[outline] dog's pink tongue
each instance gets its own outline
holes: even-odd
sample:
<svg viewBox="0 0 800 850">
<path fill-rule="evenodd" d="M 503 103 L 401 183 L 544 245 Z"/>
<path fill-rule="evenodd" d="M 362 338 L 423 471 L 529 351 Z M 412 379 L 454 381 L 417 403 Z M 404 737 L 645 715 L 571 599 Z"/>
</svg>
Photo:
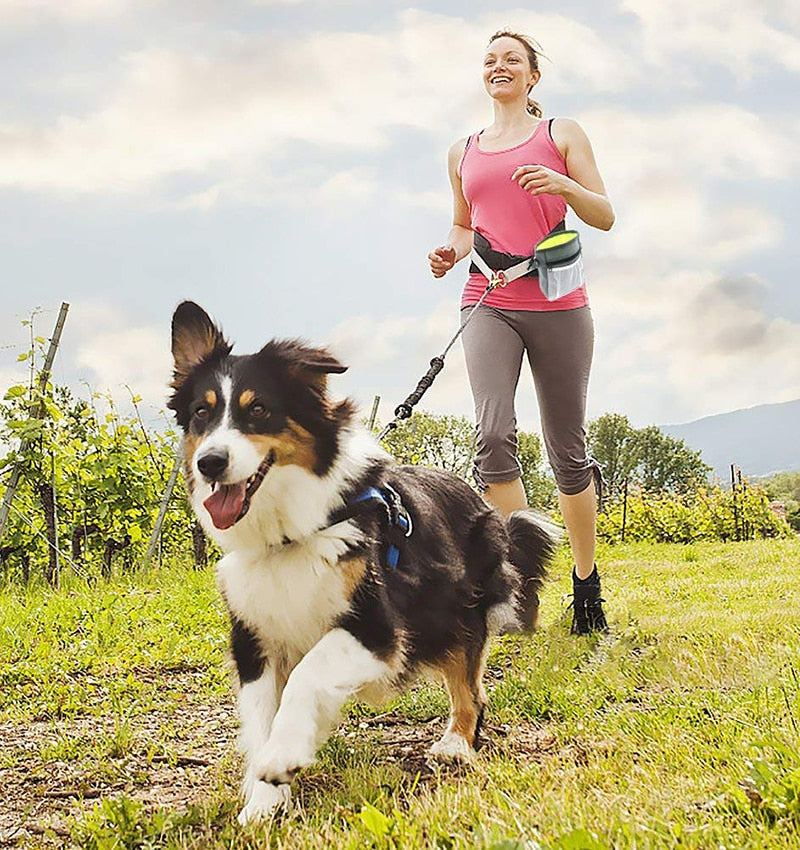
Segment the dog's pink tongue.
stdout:
<svg viewBox="0 0 800 850">
<path fill-rule="evenodd" d="M 212 494 L 203 503 L 211 517 L 216 528 L 224 530 L 234 525 L 239 518 L 244 504 L 246 489 L 245 481 L 234 485 L 218 485 Z"/>
</svg>

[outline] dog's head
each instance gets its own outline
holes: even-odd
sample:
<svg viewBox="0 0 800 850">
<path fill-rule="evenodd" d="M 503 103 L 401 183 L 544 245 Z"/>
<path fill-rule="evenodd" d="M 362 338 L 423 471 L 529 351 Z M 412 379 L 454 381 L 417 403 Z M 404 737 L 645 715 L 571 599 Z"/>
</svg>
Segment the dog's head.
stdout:
<svg viewBox="0 0 800 850">
<path fill-rule="evenodd" d="M 173 394 L 168 403 L 184 433 L 184 459 L 190 491 L 197 496 L 217 529 L 229 529 L 247 514 L 252 501 L 274 467 L 295 465 L 316 476 L 325 475 L 336 458 L 340 427 L 354 415 L 349 400 L 332 404 L 326 395 L 327 374 L 344 372 L 346 368 L 327 351 L 295 340 L 271 341 L 254 355 L 231 356 L 232 347 L 204 310 L 191 301 L 180 303 L 172 319 Z"/>
</svg>

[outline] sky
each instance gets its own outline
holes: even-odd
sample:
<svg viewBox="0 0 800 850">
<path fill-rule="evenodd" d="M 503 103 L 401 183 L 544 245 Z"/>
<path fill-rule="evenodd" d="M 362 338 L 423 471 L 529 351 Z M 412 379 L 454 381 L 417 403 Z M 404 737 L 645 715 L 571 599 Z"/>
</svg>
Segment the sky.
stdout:
<svg viewBox="0 0 800 850">
<path fill-rule="evenodd" d="M 145 417 L 161 422 L 170 374 L 169 329 L 172 310 L 184 298 L 195 300 L 218 320 L 239 354 L 255 350 L 273 337 L 296 337 L 327 346 L 351 368 L 331 381 L 333 394 L 354 396 L 366 414 L 377 394 L 384 423 L 456 332 L 465 262 L 437 282 L 428 272 L 427 253 L 445 240 L 452 217 L 445 153 L 454 141 L 491 123 L 492 109 L 480 76 L 488 36 L 505 27 L 534 36 L 545 53 L 535 94 L 547 116 L 572 116 L 588 133 L 618 221 L 610 232 L 598 232 L 567 216 L 580 231 L 597 337 L 587 416 L 622 412 L 637 427 L 684 422 L 728 410 L 800 398 L 800 240 L 792 229 L 800 218 L 800 10 L 797 0 L 648 0 L 539 2 L 534 9 L 466 0 L 416 3 L 358 0 L 0 0 L 0 390 L 25 379 L 30 317 L 37 335 L 49 337 L 62 301 L 71 304 L 53 376 L 80 394 L 107 393 L 123 407 L 132 393 L 142 396 Z M 459 345 L 420 406 L 437 413 L 472 415 L 472 404 Z M 539 430 L 531 377 L 524 373 L 518 395 L 518 424 L 522 430 Z"/>
</svg>

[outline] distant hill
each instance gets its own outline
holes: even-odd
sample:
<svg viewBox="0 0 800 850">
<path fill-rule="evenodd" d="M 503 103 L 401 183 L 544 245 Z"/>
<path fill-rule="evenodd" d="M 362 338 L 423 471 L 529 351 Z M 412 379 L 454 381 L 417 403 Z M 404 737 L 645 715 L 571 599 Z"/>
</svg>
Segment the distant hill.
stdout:
<svg viewBox="0 0 800 850">
<path fill-rule="evenodd" d="M 730 463 L 740 466 L 744 475 L 750 478 L 763 477 L 779 472 L 800 470 L 800 399 L 785 403 L 762 405 L 707 417 L 683 424 L 660 426 L 662 431 L 682 440 L 693 449 L 702 451 L 703 460 L 713 468 L 713 475 L 725 482 L 730 481 Z"/>
</svg>

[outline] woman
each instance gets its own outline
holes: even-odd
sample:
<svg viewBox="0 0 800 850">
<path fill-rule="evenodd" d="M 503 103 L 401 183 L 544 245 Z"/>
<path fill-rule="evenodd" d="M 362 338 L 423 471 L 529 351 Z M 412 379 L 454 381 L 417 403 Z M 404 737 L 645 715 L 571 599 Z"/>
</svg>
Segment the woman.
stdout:
<svg viewBox="0 0 800 850">
<path fill-rule="evenodd" d="M 552 302 L 545 298 L 534 273 L 492 291 L 464 329 L 463 343 L 475 405 L 478 436 L 475 474 L 487 500 L 505 515 L 527 506 L 516 450 L 515 394 L 524 352 L 528 357 L 535 383 L 546 450 L 557 482 L 559 502 L 575 560 L 573 634 L 607 630 L 595 561 L 596 465 L 586 454 L 584 423 L 586 394 L 593 347 L 593 324 L 584 285 Z M 475 238 L 504 255 L 530 256 L 536 244 L 562 223 L 568 206 L 587 225 L 608 231 L 615 218 L 585 132 L 571 119 L 543 120 L 541 109 L 528 95 L 540 79 L 537 50 L 526 36 L 502 30 L 490 39 L 484 60 L 483 81 L 494 107 L 494 123 L 479 133 L 453 144 L 447 161 L 454 198 L 454 219 L 447 243 L 429 253 L 431 272 L 438 279 L 472 251 Z M 462 322 L 486 290 L 487 279 L 473 264 L 462 298 Z"/>
</svg>

